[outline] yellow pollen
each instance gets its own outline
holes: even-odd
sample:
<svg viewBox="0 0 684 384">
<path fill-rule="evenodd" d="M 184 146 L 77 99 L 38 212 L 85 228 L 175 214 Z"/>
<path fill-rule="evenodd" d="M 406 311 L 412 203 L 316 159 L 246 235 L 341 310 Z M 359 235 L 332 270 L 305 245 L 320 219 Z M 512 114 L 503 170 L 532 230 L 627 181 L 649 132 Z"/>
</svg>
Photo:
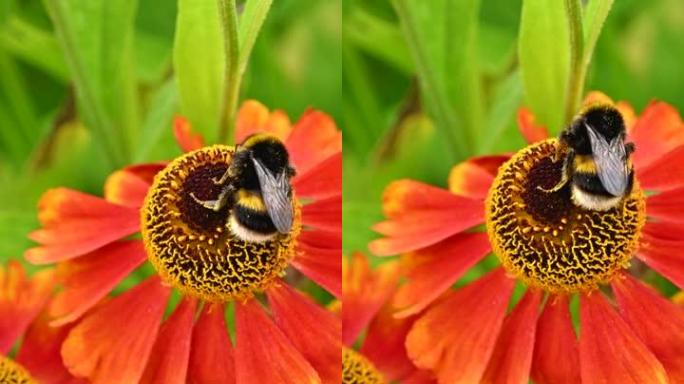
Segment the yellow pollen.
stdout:
<svg viewBox="0 0 684 384">
<path fill-rule="evenodd" d="M 278 234 L 272 239 L 262 242 L 247 242 L 233 235 L 228 224 L 230 209 L 228 205 L 217 212 L 202 206 L 193 199 L 192 195 L 201 200 L 215 200 L 223 188 L 211 179 L 219 179 L 228 168 L 234 151 L 233 147 L 217 145 L 190 152 L 176 159 L 157 175 L 146 197 L 141 213 L 141 231 L 148 258 L 164 281 L 190 296 L 209 301 L 243 300 L 267 289 L 282 275 L 293 257 L 297 237 L 301 228 L 301 207 L 295 198 L 295 217 L 292 229 L 288 234 Z"/>
<path fill-rule="evenodd" d="M 489 237 L 494 251 L 509 274 L 521 280 L 526 284 L 553 293 L 570 293 L 594 290 L 601 284 L 607 283 L 622 269 L 627 267 L 638 246 L 642 228 L 645 222 L 645 197 L 636 179 L 631 192 L 616 207 L 603 212 L 584 209 L 572 203 L 570 186 L 566 185 L 556 192 L 547 192 L 560 181 L 564 151 L 554 138 L 525 147 L 501 166 L 486 200 L 486 224 Z"/>
<path fill-rule="evenodd" d="M 0 356 L 0 383 L 7 384 L 26 384 L 37 383 L 29 374 L 27 370 L 17 363 L 10 359 L 6 357 Z"/>
<path fill-rule="evenodd" d="M 343 364 L 343 384 L 381 384 L 385 383 L 383 376 L 367 358 L 353 350 L 343 346 L 342 366 Z"/>
</svg>

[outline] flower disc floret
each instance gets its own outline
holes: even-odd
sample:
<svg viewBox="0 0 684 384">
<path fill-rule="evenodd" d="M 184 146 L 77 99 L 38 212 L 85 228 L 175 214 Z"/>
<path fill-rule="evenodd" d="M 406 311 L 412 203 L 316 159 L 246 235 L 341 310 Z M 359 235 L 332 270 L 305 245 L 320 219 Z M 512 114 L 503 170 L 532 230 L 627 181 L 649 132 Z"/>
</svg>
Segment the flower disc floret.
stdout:
<svg viewBox="0 0 684 384">
<path fill-rule="evenodd" d="M 556 192 L 549 192 L 561 179 L 565 150 L 556 139 L 549 139 L 524 148 L 502 165 L 486 199 L 486 227 L 494 251 L 508 272 L 528 285 L 553 293 L 570 293 L 593 290 L 603 283 L 609 282 L 621 269 L 626 268 L 637 249 L 642 228 L 645 222 L 645 197 L 636 179 L 630 194 L 615 207 L 607 211 L 587 210 L 573 203 L 569 183 Z"/>
<path fill-rule="evenodd" d="M 223 187 L 212 180 L 220 178 L 230 165 L 234 151 L 234 147 L 215 145 L 188 153 L 176 159 L 157 175 L 148 193 L 141 211 L 142 235 L 149 260 L 164 280 L 184 293 L 204 300 L 213 301 L 243 300 L 270 287 L 278 277 L 283 275 L 294 254 L 296 240 L 301 224 L 301 209 L 295 202 L 295 220 L 291 231 L 264 242 L 249 242 L 239 239 L 231 233 L 228 223 L 230 206 L 217 211 L 202 207 L 192 196 L 202 200 L 212 200 L 217 198 Z"/>
</svg>

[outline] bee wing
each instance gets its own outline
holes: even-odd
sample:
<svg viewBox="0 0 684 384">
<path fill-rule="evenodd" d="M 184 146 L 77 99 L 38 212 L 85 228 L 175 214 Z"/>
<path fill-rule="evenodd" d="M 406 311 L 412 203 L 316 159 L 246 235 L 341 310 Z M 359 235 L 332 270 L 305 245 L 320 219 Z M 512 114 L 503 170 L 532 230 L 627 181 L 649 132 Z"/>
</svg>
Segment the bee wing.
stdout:
<svg viewBox="0 0 684 384">
<path fill-rule="evenodd" d="M 276 177 L 262 164 L 257 159 L 252 158 L 259 181 L 262 196 L 269 215 L 279 233 L 288 233 L 292 227 L 293 217 L 293 211 L 291 199 L 290 188 L 286 172 L 282 172 Z"/>
<path fill-rule="evenodd" d="M 614 196 L 621 196 L 626 190 L 628 183 L 628 174 L 625 162 L 626 158 L 626 152 L 622 135 L 615 138 L 609 143 L 589 125 L 585 123 L 591 144 L 594 162 L 595 162 L 599 179 L 607 192 Z"/>
</svg>

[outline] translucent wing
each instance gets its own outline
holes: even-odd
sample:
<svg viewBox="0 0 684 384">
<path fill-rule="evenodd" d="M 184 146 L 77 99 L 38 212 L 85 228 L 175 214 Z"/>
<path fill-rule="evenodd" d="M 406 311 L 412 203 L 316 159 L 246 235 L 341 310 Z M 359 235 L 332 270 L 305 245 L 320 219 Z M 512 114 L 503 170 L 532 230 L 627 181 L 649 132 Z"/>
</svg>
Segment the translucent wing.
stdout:
<svg viewBox="0 0 684 384">
<path fill-rule="evenodd" d="M 269 215 L 279 233 L 288 233 L 292 227 L 293 217 L 293 211 L 287 174 L 283 172 L 276 177 L 262 164 L 257 159 L 252 158 L 259 181 L 260 186 L 263 199 Z"/>
<path fill-rule="evenodd" d="M 626 190 L 628 183 L 628 174 L 626 164 L 626 152 L 622 135 L 617 136 L 609 144 L 606 139 L 595 131 L 591 126 L 585 123 L 585 126 L 588 133 L 592 149 L 593 157 L 597 169 L 597 173 L 600 180 L 607 192 L 614 196 L 621 196 Z"/>
</svg>

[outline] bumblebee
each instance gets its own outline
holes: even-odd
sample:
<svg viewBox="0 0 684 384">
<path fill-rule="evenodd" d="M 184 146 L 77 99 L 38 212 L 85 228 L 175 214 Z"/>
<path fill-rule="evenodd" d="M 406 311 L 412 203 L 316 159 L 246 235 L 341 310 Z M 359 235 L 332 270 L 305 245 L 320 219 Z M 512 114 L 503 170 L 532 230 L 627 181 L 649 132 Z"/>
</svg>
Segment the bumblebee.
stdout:
<svg viewBox="0 0 684 384">
<path fill-rule="evenodd" d="M 634 143 L 625 143 L 626 131 L 623 119 L 619 111 L 610 105 L 593 105 L 582 111 L 560 135 L 559 141 L 568 150 L 564 160 L 562 178 L 556 186 L 545 192 L 556 192 L 569 183 L 574 204 L 589 210 L 606 211 L 618 205 L 624 197 L 630 194 L 634 179 L 634 170 L 629 157 L 635 150 Z"/>
<path fill-rule="evenodd" d="M 220 178 L 211 181 L 223 187 L 216 200 L 201 200 L 191 195 L 196 202 L 208 209 L 219 211 L 229 205 L 229 228 L 236 237 L 248 242 L 263 242 L 271 239 L 278 233 L 288 233 L 292 226 L 294 214 L 292 200 L 292 189 L 289 181 L 295 174 L 295 170 L 289 163 L 289 155 L 283 143 L 275 137 L 267 134 L 255 134 L 248 137 L 236 147 L 230 166 Z"/>
</svg>

